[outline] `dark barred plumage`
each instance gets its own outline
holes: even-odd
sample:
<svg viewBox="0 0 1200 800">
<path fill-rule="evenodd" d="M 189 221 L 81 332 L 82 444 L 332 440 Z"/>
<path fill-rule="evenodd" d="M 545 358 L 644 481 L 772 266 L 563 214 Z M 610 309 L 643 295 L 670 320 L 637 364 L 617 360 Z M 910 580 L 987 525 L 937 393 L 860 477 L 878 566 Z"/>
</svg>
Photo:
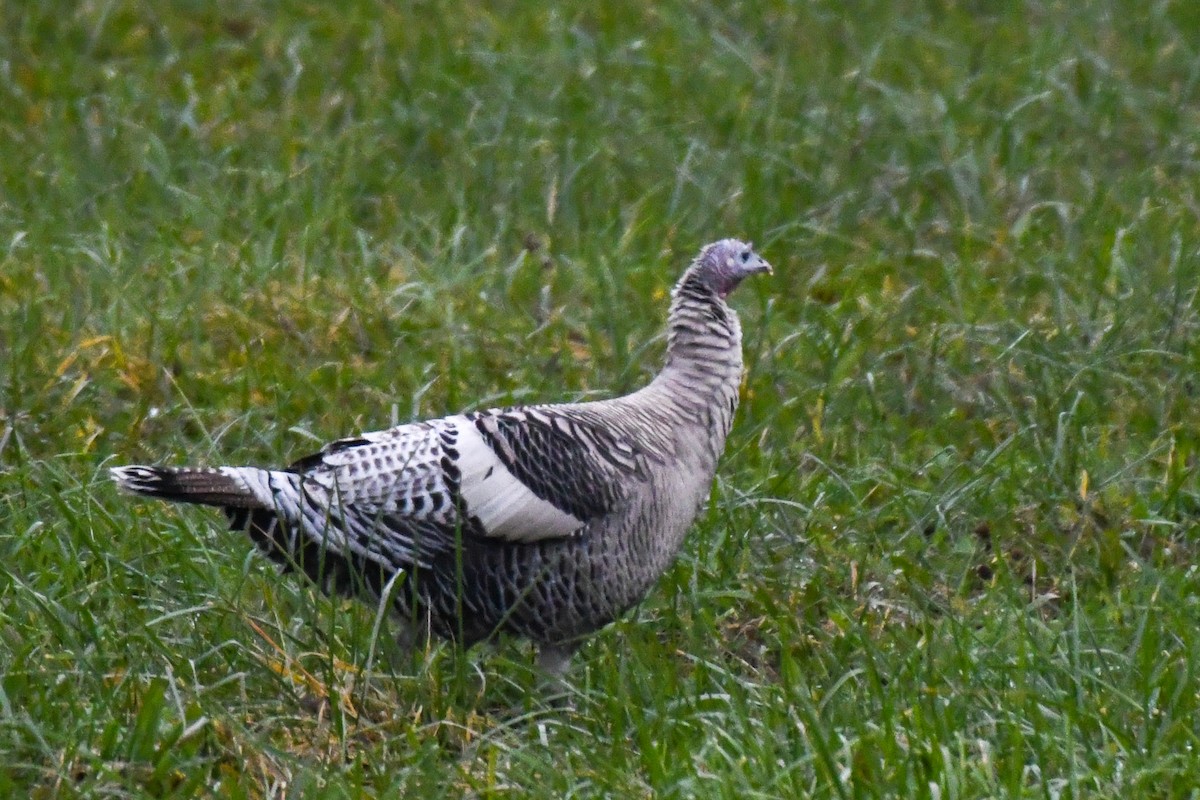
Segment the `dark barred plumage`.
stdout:
<svg viewBox="0 0 1200 800">
<path fill-rule="evenodd" d="M 736 409 L 742 368 L 740 323 L 725 299 L 747 275 L 771 270 L 746 243 L 724 240 L 706 246 L 676 285 L 670 309 L 666 365 L 648 386 L 628 396 L 598 402 L 497 409 L 414 423 L 337 441 L 284 469 L 126 466 L 112 469 L 114 479 L 129 492 L 174 501 L 222 507 L 234 529 L 245 530 L 261 551 L 288 571 L 300 571 L 326 591 L 375 599 L 394 583 L 393 602 L 417 639 L 431 634 L 469 645 L 505 632 L 537 641 L 545 668 L 560 671 L 581 638 L 603 626 L 640 601 L 670 563 L 707 494 Z"/>
</svg>

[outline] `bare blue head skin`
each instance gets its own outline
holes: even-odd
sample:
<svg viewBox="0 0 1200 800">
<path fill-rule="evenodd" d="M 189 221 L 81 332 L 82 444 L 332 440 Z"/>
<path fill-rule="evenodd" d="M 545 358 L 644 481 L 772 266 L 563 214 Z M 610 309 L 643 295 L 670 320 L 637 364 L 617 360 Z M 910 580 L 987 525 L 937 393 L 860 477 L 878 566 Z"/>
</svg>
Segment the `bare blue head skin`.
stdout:
<svg viewBox="0 0 1200 800">
<path fill-rule="evenodd" d="M 722 298 L 726 297 L 748 276 L 760 273 L 772 274 L 772 268 L 767 262 L 754 252 L 752 244 L 733 239 L 724 239 L 705 246 L 695 260 L 696 275 Z"/>
</svg>

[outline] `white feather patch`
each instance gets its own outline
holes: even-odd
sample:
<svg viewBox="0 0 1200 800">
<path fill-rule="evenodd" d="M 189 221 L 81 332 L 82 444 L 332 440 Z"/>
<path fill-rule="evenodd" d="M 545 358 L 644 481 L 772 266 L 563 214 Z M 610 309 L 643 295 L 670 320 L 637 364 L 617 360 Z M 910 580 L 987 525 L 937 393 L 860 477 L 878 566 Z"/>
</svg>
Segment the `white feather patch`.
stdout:
<svg viewBox="0 0 1200 800">
<path fill-rule="evenodd" d="M 237 482 L 242 488 L 251 493 L 258 502 L 265 508 L 271 508 L 274 503 L 273 493 L 269 484 L 270 473 L 266 470 L 248 467 L 220 467 L 218 471 Z"/>
<path fill-rule="evenodd" d="M 583 521 L 538 497 L 522 482 L 507 469 L 470 421 L 464 418 L 454 419 L 458 433 L 456 448 L 459 454 L 458 465 L 461 472 L 461 491 L 468 512 L 478 518 L 489 535 L 511 541 L 530 542 L 569 535 L 583 526 Z"/>
</svg>

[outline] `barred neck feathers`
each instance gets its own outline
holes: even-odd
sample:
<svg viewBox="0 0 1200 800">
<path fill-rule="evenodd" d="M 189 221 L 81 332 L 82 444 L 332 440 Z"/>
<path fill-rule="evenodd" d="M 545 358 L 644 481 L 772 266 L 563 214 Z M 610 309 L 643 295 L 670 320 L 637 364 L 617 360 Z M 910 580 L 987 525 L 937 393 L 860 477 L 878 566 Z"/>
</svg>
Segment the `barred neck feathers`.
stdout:
<svg viewBox="0 0 1200 800">
<path fill-rule="evenodd" d="M 682 382 L 692 393 L 701 388 L 715 389 L 731 384 L 736 387 L 742 372 L 741 331 L 738 317 L 714 288 L 707 284 L 700 273 L 701 267 L 697 264 L 689 269 L 675 286 L 668 322 L 668 342 L 666 362 L 661 375 L 672 383 Z"/>
<path fill-rule="evenodd" d="M 737 315 L 726 303 L 726 299 L 747 276 L 771 272 L 771 266 L 755 253 L 751 245 L 734 239 L 725 239 L 705 245 L 674 288 L 668 323 L 668 346 L 665 366 L 649 389 L 666 406 L 684 410 L 689 415 L 694 415 L 720 435 L 712 443 L 718 453 L 732 422 L 742 372 L 741 329 Z"/>
</svg>

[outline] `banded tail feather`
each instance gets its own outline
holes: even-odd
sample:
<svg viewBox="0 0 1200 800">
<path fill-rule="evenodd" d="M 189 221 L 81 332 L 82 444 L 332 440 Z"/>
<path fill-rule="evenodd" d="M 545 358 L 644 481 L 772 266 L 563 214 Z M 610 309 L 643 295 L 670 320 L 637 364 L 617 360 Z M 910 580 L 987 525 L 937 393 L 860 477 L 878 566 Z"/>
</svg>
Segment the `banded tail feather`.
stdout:
<svg viewBox="0 0 1200 800">
<path fill-rule="evenodd" d="M 217 507 L 225 512 L 231 530 L 246 532 L 260 551 L 287 572 L 301 572 L 327 593 L 353 597 L 361 593 L 379 594 L 394 572 L 360 558 L 348 557 L 329 547 L 317 537 L 300 534 L 303 523 L 287 510 L 296 506 L 285 496 L 298 486 L 298 476 L 292 472 L 267 470 L 251 467 L 166 467 L 141 465 L 110 468 L 110 475 L 120 489 L 132 494 L 168 501 Z"/>
<path fill-rule="evenodd" d="M 269 471 L 255 468 L 232 468 L 164 467 L 139 465 L 110 468 L 110 475 L 120 488 L 132 494 L 177 502 L 238 509 L 271 508 L 269 492 L 265 499 L 261 491 L 255 491 L 255 486 L 266 487 L 269 483 Z"/>
</svg>

